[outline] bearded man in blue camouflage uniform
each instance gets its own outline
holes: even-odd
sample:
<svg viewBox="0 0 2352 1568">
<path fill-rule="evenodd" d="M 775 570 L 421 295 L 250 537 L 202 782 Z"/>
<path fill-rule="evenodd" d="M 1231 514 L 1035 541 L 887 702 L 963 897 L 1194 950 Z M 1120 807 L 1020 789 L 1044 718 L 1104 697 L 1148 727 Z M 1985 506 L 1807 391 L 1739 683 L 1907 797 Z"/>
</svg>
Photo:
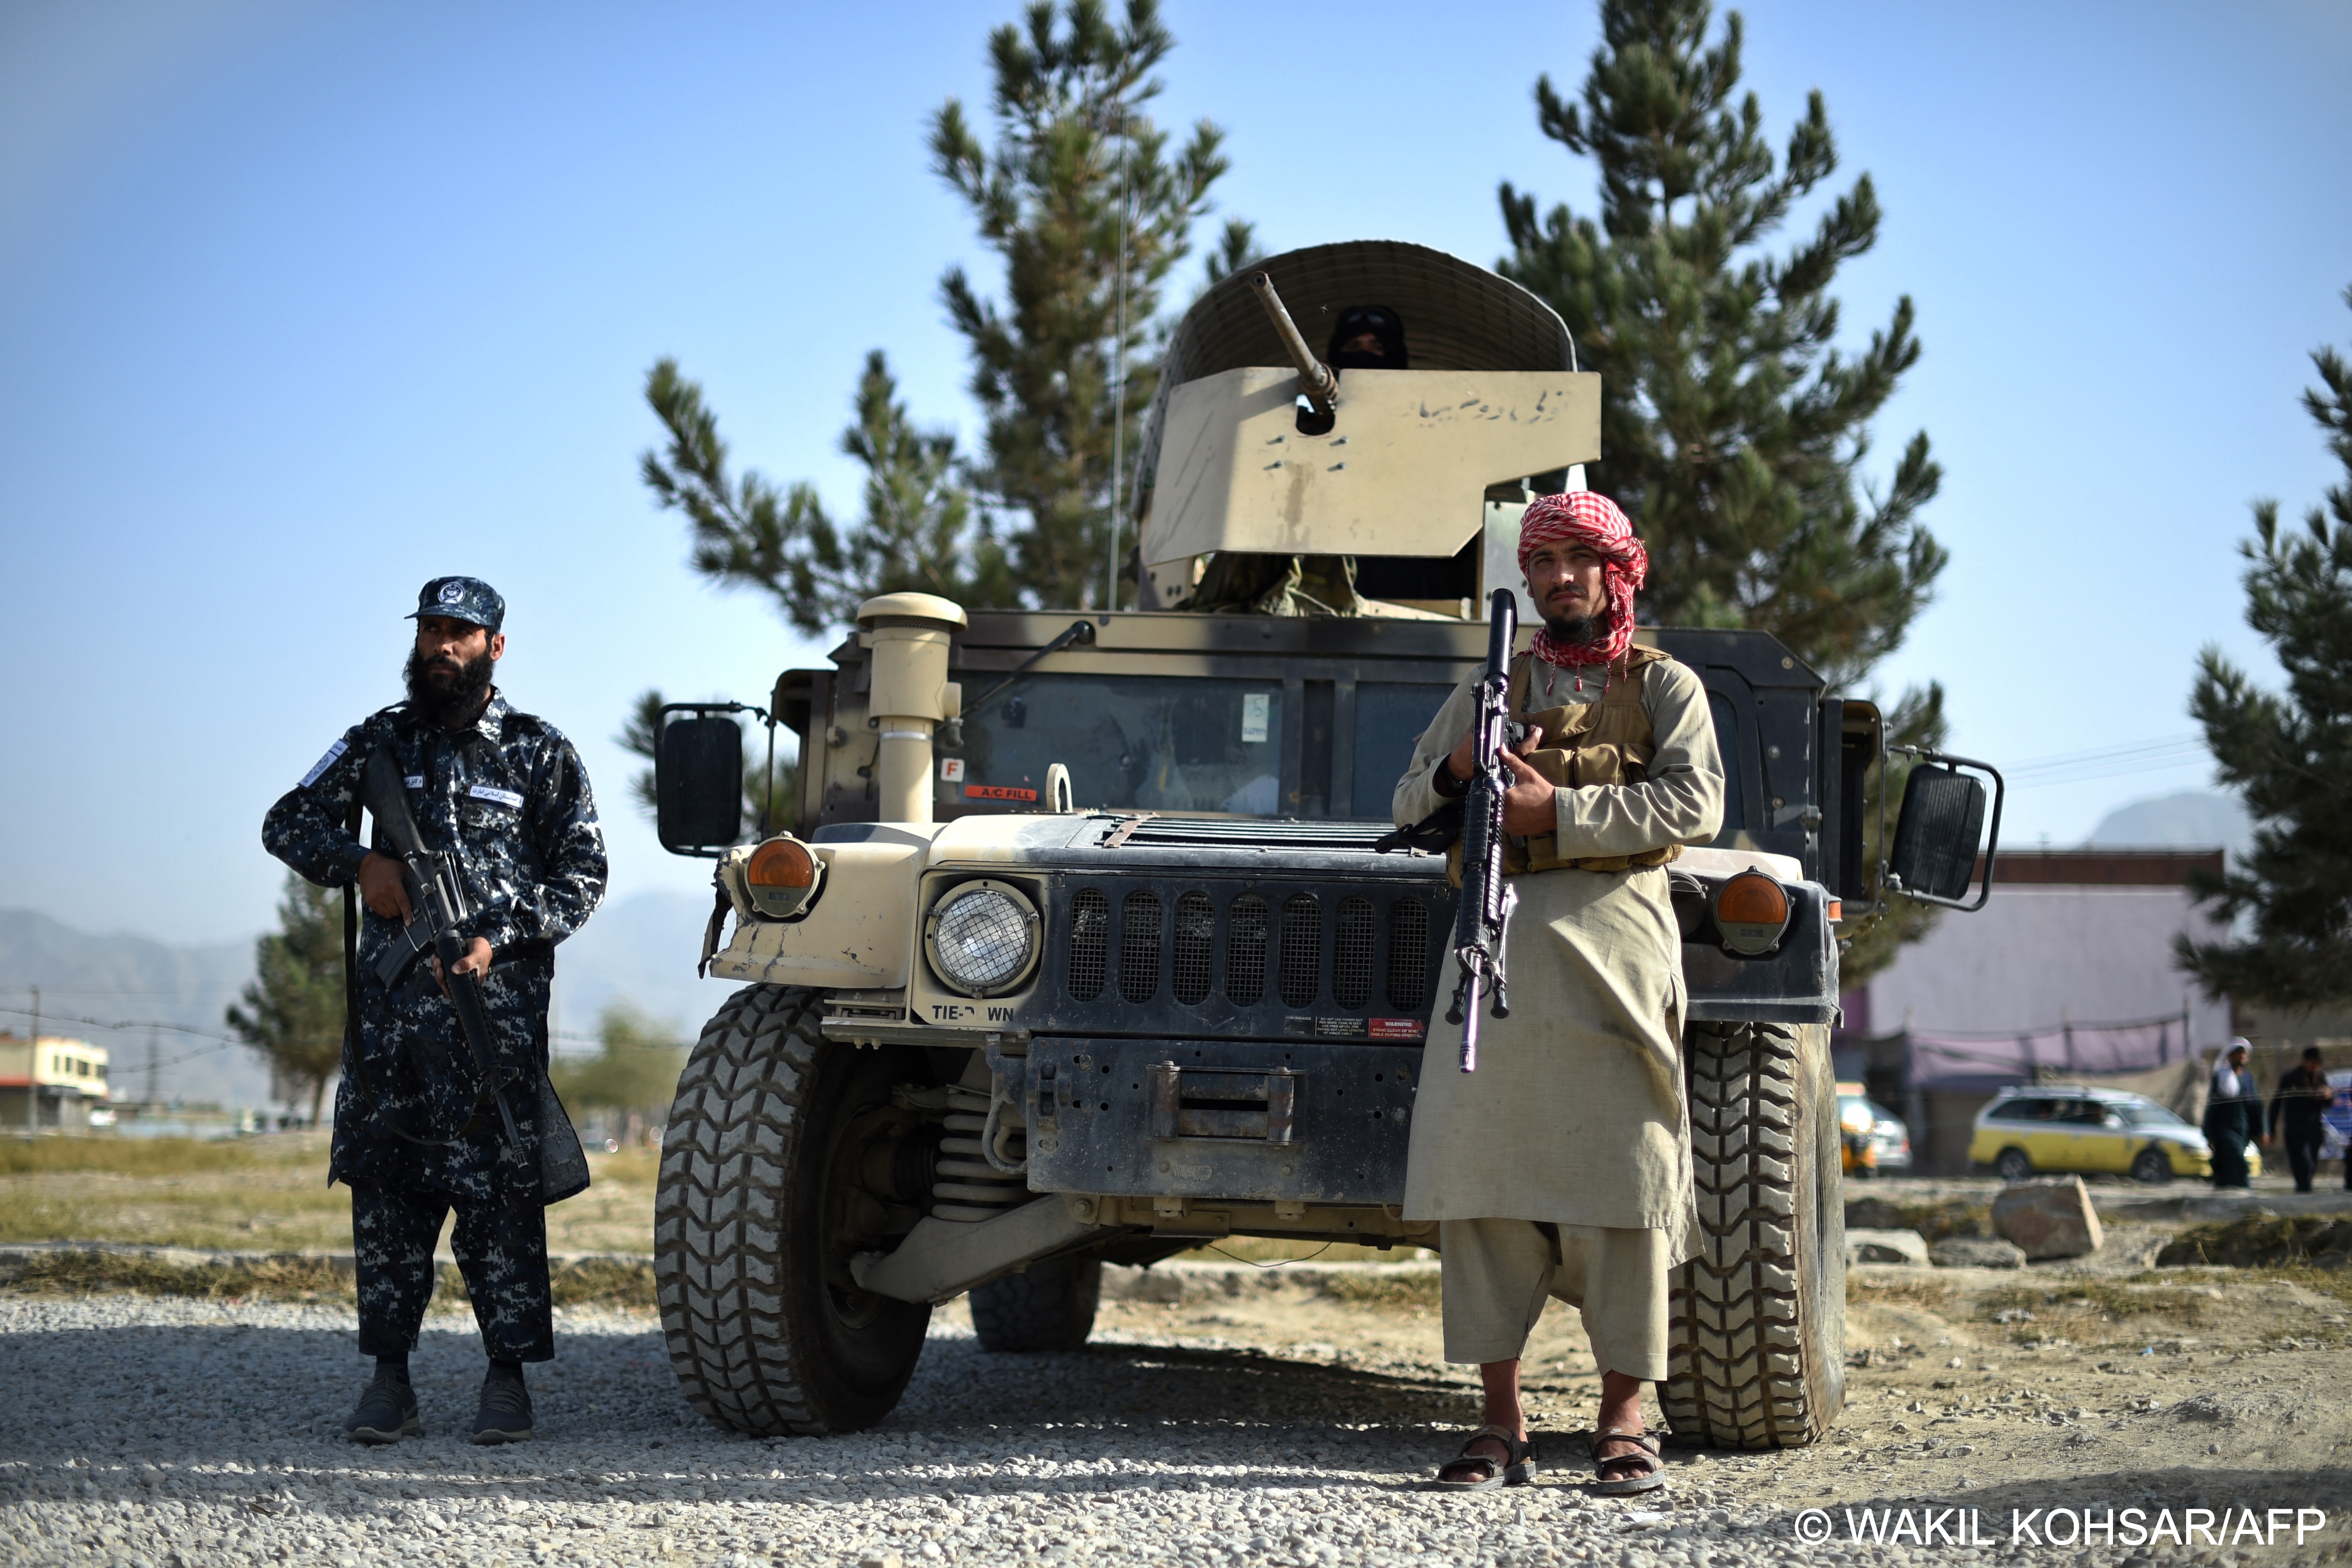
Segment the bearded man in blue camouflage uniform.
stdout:
<svg viewBox="0 0 2352 1568">
<path fill-rule="evenodd" d="M 361 1353 L 376 1357 L 376 1372 L 345 1432 L 361 1442 L 389 1442 L 423 1430 L 407 1366 L 435 1282 L 434 1247 L 444 1219 L 456 1209 L 453 1250 L 467 1282 L 489 1363 L 473 1440 L 488 1443 L 527 1439 L 533 1423 L 521 1363 L 553 1358 L 537 1092 L 549 1057 L 547 1021 L 555 944 L 579 929 L 602 898 L 608 868 L 592 794 L 574 747 L 550 724 L 511 707 L 489 679 L 504 649 L 502 599 L 477 578 L 436 578 L 420 594 L 415 647 L 404 671 L 409 699 L 355 724 L 268 814 L 262 835 L 268 851 L 319 885 L 357 887 L 366 910 L 358 941 L 357 993 L 337 1100 L 330 1176 L 352 1189 Z M 477 1091 L 477 1069 L 435 963 L 388 992 L 374 967 L 413 914 L 397 858 L 356 838 L 367 758 L 380 748 L 393 752 L 428 847 L 456 856 L 471 914 L 457 972 L 478 977 L 520 1146 L 510 1144 L 496 1102 Z"/>
</svg>

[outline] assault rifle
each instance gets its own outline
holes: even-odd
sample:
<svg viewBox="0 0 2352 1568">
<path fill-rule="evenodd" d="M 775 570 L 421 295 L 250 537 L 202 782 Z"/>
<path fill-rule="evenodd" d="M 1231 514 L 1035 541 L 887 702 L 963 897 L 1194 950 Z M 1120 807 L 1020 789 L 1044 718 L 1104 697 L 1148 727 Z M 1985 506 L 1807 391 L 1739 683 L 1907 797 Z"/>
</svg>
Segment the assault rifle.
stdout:
<svg viewBox="0 0 2352 1568">
<path fill-rule="evenodd" d="M 478 1089 L 496 1102 L 509 1145 L 520 1159 L 524 1147 L 504 1090 L 516 1073 L 499 1065 L 477 976 L 456 969 L 469 942 L 462 927 L 470 913 L 453 856 L 430 847 L 410 808 L 399 763 L 387 748 L 372 752 L 364 772 L 362 797 L 369 812 L 403 861 L 402 874 L 413 913 L 409 924 L 394 926 L 391 944 L 376 966 L 377 977 L 388 991 L 399 988 L 421 958 L 438 957 L 441 982 L 456 1011 L 478 1075 Z"/>
<path fill-rule="evenodd" d="M 1487 660 L 1479 682 L 1473 737 L 1474 769 L 1463 804 L 1461 888 L 1454 949 L 1460 973 L 1446 1021 L 1463 1026 L 1459 1068 L 1465 1074 L 1475 1071 L 1481 993 L 1490 989 L 1493 1016 L 1509 1016 L 1505 956 L 1507 928 L 1517 897 L 1505 876 L 1504 795 L 1514 782 L 1502 756 L 1519 728 L 1508 715 L 1508 683 L 1517 630 L 1516 598 L 1508 589 L 1492 595 Z"/>
</svg>

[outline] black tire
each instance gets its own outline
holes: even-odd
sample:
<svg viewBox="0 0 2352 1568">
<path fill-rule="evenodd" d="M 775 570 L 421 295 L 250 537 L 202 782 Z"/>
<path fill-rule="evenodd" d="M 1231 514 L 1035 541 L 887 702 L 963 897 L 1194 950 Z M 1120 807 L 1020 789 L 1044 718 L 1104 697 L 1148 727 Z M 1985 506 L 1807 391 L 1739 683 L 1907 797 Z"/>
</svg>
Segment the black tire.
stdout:
<svg viewBox="0 0 2352 1568">
<path fill-rule="evenodd" d="M 1091 1331 L 1099 1303 L 1102 1265 L 1099 1256 L 1050 1258 L 973 1289 L 968 1294 L 976 1336 L 983 1350 L 1002 1354 L 1076 1351 L 1084 1345 Z"/>
<path fill-rule="evenodd" d="M 1697 1255 L 1675 1271 L 1670 1314 L 1669 1379 L 1662 1387 L 1662 1405 L 1677 1439 L 1709 1447 L 1759 1449 L 1811 1444 L 1830 1427 L 1843 1405 L 1845 1245 L 1836 1089 L 1825 1026 L 1701 1023 L 1688 1026 L 1684 1042 L 1691 1114 L 1700 1241 Z"/>
<path fill-rule="evenodd" d="M 2143 1150 L 2134 1160 L 2129 1173 L 2134 1179 L 2143 1184 L 2155 1184 L 2171 1181 L 2175 1174 L 2169 1157 L 2161 1150 L 2151 1148 Z"/>
<path fill-rule="evenodd" d="M 2013 1184 L 2030 1180 L 2035 1174 L 2035 1168 L 2030 1156 L 2022 1149 L 2012 1146 L 2002 1150 L 1993 1163 L 1994 1172 L 2004 1182 Z"/>
<path fill-rule="evenodd" d="M 930 1307 L 868 1295 L 848 1279 L 844 1206 L 854 1130 L 862 1113 L 887 1103 L 893 1063 L 887 1053 L 831 1047 L 818 1035 L 819 998 L 801 988 L 753 984 L 733 994 L 705 1027 L 682 1073 L 665 1136 L 656 1197 L 654 1276 L 669 1357 L 691 1404 L 718 1424 L 751 1435 L 842 1433 L 868 1426 L 887 1416 L 901 1396 L 923 1347 Z"/>
</svg>

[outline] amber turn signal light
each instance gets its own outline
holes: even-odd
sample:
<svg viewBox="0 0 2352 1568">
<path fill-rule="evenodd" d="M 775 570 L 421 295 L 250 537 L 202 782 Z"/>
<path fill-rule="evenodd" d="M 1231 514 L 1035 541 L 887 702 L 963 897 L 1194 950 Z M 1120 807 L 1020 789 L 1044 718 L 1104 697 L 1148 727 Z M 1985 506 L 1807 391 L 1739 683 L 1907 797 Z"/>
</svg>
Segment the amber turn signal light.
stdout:
<svg viewBox="0 0 2352 1568">
<path fill-rule="evenodd" d="M 1761 872 L 1749 869 L 1734 876 L 1719 888 L 1714 900 L 1715 921 L 1726 949 L 1743 955 L 1755 956 L 1770 952 L 1778 943 L 1789 921 L 1790 908 L 1787 892 L 1776 879 Z"/>
<path fill-rule="evenodd" d="M 804 889 L 814 880 L 814 860 L 806 847 L 793 838 L 781 837 L 761 844 L 750 858 L 744 872 L 746 882 L 754 887 Z"/>
</svg>

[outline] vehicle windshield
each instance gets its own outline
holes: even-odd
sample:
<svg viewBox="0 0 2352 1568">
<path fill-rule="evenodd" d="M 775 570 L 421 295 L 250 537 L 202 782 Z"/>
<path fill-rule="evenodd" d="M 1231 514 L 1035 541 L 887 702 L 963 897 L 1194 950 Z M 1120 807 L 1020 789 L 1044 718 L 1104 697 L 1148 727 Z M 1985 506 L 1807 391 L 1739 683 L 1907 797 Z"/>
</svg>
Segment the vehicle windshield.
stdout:
<svg viewBox="0 0 2352 1568">
<path fill-rule="evenodd" d="M 2109 1108 L 2119 1112 L 2127 1125 L 2146 1127 L 2189 1126 L 2186 1121 L 2169 1109 L 2153 1101 L 2140 1100 L 2115 1103 Z"/>
<path fill-rule="evenodd" d="M 1001 678 L 962 677 L 971 709 L 961 717 L 961 742 L 939 742 L 935 805 L 942 818 L 976 812 L 1035 811 L 1045 799 L 1047 769 L 1058 762 L 1069 770 L 1074 803 L 1078 807 L 1306 818 L 1384 819 L 1417 742 L 1453 687 L 1444 680 L 1364 681 L 1352 685 L 1352 702 L 1338 704 L 1332 679 L 1286 679 L 1277 668 L 1259 677 L 1030 671 L 982 703 Z M 1747 822 L 1734 767 L 1720 843 L 1730 843 Z M 1717 696 L 1713 710 L 1726 756 L 1736 755 L 1740 732 L 1731 709 Z"/>
<path fill-rule="evenodd" d="M 961 751 L 941 750 L 940 794 L 959 805 L 1034 809 L 1051 763 L 1068 768 L 1075 803 L 1079 806 L 1271 816 L 1281 810 L 1281 770 L 1286 712 L 1282 681 L 1053 674 L 1024 678 L 982 710 L 965 715 Z"/>
</svg>

